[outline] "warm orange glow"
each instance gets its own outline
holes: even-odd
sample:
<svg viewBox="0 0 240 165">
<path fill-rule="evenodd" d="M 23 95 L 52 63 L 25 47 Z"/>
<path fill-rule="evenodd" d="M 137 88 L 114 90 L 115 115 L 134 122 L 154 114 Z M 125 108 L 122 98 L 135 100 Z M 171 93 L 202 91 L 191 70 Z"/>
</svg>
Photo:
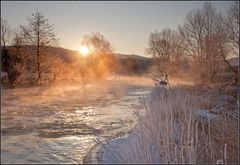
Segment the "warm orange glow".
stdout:
<svg viewBox="0 0 240 165">
<path fill-rule="evenodd" d="M 81 46 L 79 50 L 79 51 L 83 56 L 87 56 L 89 54 L 89 50 L 88 47 L 84 46 Z"/>
</svg>

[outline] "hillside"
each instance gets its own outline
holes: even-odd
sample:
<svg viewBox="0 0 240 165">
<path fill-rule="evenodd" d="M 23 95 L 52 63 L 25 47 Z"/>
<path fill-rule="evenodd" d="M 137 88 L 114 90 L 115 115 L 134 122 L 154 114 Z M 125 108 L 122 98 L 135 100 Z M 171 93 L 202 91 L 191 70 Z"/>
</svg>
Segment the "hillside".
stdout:
<svg viewBox="0 0 240 165">
<path fill-rule="evenodd" d="M 62 59 L 63 61 L 68 62 L 75 60 L 80 57 L 78 52 L 73 50 L 63 48 L 59 47 L 51 47 L 49 50 L 53 51 L 55 55 L 56 55 Z M 151 58 L 145 57 L 139 55 L 131 54 L 127 54 L 113 53 L 112 55 L 117 59 L 129 59 L 129 58 L 137 60 L 144 60 L 148 61 L 152 59 Z M 25 45 L 20 47 L 22 49 L 24 48 L 26 51 L 23 53 L 27 53 L 25 52 L 28 51 L 29 56 L 33 51 L 32 50 L 33 46 L 29 46 Z M 12 53 L 15 48 L 14 46 L 7 46 L 7 49 L 11 51 Z"/>
<path fill-rule="evenodd" d="M 141 60 L 150 60 L 150 58 L 144 57 L 139 55 L 131 54 L 132 55 L 128 54 L 112 54 L 113 56 L 119 59 L 134 58 L 132 59 Z"/>
<path fill-rule="evenodd" d="M 140 74 L 148 72 L 149 69 L 153 62 L 151 58 L 144 57 L 137 55 L 131 54 L 133 55 L 125 54 L 113 54 L 113 55 L 117 60 L 120 67 L 119 68 L 117 72 L 121 74 L 136 74 L 140 75 Z"/>
<path fill-rule="evenodd" d="M 120 54 L 112 54 L 108 66 L 112 72 L 114 72 L 118 74 L 122 74 L 126 75 L 131 74 L 131 75 L 138 74 L 138 75 L 148 72 L 149 68 L 152 63 L 152 58 L 143 57 L 138 55 Z M 50 68 L 54 68 L 60 72 L 64 72 L 67 70 L 74 70 L 74 69 L 70 67 L 75 67 L 75 70 L 80 68 L 82 67 L 82 61 L 89 60 L 89 59 L 80 55 L 78 51 L 74 51 L 69 49 L 65 49 L 60 47 L 51 47 L 46 51 L 42 53 L 44 53 L 44 57 L 46 60 L 49 56 L 53 60 Z M 8 53 L 11 63 L 14 63 L 14 66 L 19 67 L 14 69 L 18 72 L 23 69 L 27 69 L 24 72 L 30 71 L 35 73 L 36 69 L 37 56 L 33 46 L 23 45 L 18 47 L 11 46 L 7 46 Z M 7 72 L 8 68 L 8 64 L 3 63 L 2 72 Z M 51 72 L 48 68 L 45 72 Z M 79 65 L 76 63 L 80 62 Z M 48 60 L 45 61 L 48 63 Z"/>
</svg>

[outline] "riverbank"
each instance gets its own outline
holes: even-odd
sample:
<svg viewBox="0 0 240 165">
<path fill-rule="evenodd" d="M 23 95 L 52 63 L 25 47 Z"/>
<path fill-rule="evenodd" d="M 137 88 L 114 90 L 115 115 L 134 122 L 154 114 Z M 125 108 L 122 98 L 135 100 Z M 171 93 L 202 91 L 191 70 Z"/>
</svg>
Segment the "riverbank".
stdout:
<svg viewBox="0 0 240 165">
<path fill-rule="evenodd" d="M 99 146 L 95 148 L 92 156 L 94 161 L 88 161 L 92 164 L 97 162 L 101 164 L 108 163 L 215 163 L 219 162 L 230 163 L 234 163 L 238 162 L 238 126 L 239 118 L 238 103 L 236 98 L 237 92 L 237 87 L 232 86 L 220 93 L 218 89 L 205 86 L 176 86 L 171 89 L 167 89 L 160 87 L 156 87 L 148 98 L 145 99 L 145 116 L 138 114 L 138 125 L 133 129 L 131 133 L 122 137 L 107 141 L 98 143 Z"/>
</svg>

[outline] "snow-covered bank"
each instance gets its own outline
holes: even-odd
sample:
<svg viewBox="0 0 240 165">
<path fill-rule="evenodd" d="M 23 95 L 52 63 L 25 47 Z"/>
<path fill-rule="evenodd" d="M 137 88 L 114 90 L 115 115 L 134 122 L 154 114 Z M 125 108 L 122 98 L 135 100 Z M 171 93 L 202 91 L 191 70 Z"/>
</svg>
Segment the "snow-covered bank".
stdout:
<svg viewBox="0 0 240 165">
<path fill-rule="evenodd" d="M 236 101 L 231 105 L 227 102 L 222 101 L 222 96 L 208 90 L 204 93 L 199 94 L 198 89 L 194 90 L 190 90 L 185 87 L 175 87 L 172 89 L 168 89 L 160 87 L 156 87 L 152 92 L 150 96 L 145 98 L 146 112 L 144 116 L 137 114 L 139 121 L 138 125 L 133 129 L 131 133 L 120 138 L 114 139 L 107 142 L 99 143 L 101 147 L 97 150 L 96 159 L 98 163 L 183 163 L 215 163 L 220 161 L 226 163 L 233 163 L 238 161 L 238 129 L 239 113 L 237 109 L 237 105 Z M 217 114 L 215 113 L 217 105 L 221 105 L 221 110 L 225 113 Z M 237 114 L 238 114 L 234 118 L 232 114 Z M 205 89 L 200 89 L 202 93 Z M 213 93 L 211 98 L 210 92 Z"/>
</svg>

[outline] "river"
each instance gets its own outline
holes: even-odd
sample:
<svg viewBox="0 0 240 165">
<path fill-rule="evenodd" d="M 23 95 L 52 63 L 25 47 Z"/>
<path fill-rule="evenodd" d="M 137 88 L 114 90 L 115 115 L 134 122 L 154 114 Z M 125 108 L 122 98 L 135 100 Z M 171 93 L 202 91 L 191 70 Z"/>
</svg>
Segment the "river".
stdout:
<svg viewBox="0 0 240 165">
<path fill-rule="evenodd" d="M 152 84 L 151 80 L 146 78 L 124 78 L 102 80 L 82 86 L 83 85 L 74 85 L 70 86 L 66 85 L 46 87 L 16 88 L 12 89 L 6 88 L 2 88 L 1 125 L 2 134 L 1 139 L 1 157 L 2 163 L 82 163 L 84 157 L 95 143 L 95 138 L 106 139 L 122 136 L 133 127 L 137 121 L 137 117 L 133 111 L 144 112 L 144 107 L 139 96 L 144 96 L 151 90 Z"/>
</svg>

